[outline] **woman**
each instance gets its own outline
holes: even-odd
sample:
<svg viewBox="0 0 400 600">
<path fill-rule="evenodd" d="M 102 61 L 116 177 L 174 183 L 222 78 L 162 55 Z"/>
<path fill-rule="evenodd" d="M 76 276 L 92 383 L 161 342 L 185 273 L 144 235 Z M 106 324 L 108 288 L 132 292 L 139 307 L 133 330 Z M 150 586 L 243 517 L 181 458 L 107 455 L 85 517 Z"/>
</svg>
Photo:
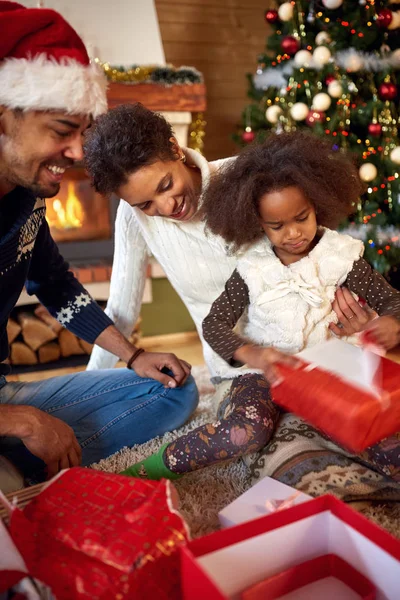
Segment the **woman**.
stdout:
<svg viewBox="0 0 400 600">
<path fill-rule="evenodd" d="M 114 192 L 126 201 L 119 205 L 115 233 L 115 250 L 110 295 L 106 311 L 123 334 L 129 335 L 139 314 L 149 254 L 156 258 L 190 312 L 202 340 L 205 360 L 215 383 L 219 383 L 217 395 L 221 398 L 230 383 L 221 383 L 227 364 L 203 341 L 201 325 L 213 302 L 223 291 L 225 282 L 235 268 L 236 258 L 227 256 L 225 245 L 221 238 L 205 233 L 203 224 L 197 215 L 201 200 L 201 194 L 213 173 L 234 159 L 230 158 L 210 163 L 201 155 L 189 149 L 181 148 L 174 137 L 170 126 L 163 118 L 138 104 L 118 107 L 100 118 L 89 131 L 85 145 L 86 165 L 98 192 L 107 194 Z M 354 300 L 346 289 L 339 290 L 333 307 L 338 317 L 338 324 L 331 324 L 333 333 L 349 335 L 359 330 L 369 319 L 368 315 Z M 111 354 L 95 346 L 88 369 L 111 368 L 118 359 Z M 237 332 L 241 331 L 243 319 L 238 324 Z M 289 452 L 286 443 L 284 455 Z"/>
</svg>

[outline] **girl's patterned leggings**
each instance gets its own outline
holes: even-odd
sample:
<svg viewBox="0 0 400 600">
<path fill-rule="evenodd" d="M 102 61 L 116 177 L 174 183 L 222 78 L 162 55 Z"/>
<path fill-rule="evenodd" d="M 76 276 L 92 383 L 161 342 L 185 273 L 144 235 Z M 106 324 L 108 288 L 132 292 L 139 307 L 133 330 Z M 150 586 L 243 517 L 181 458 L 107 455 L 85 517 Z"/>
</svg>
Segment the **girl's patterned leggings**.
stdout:
<svg viewBox="0 0 400 600">
<path fill-rule="evenodd" d="M 164 452 L 163 458 L 166 465 L 170 470 L 176 473 L 186 473 L 212 464 L 224 460 L 255 452 L 261 449 L 270 441 L 279 417 L 281 413 L 279 407 L 274 404 L 270 397 L 268 381 L 260 374 L 251 374 L 239 377 L 233 380 L 230 392 L 230 401 L 224 418 L 216 422 L 204 425 L 168 445 Z"/>
</svg>

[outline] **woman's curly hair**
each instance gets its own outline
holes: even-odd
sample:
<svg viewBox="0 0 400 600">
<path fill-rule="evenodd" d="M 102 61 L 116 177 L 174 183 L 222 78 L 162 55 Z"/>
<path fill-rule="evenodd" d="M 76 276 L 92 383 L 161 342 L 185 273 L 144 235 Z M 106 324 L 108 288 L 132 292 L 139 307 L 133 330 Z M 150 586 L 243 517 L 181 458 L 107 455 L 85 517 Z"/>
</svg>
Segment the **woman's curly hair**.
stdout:
<svg viewBox="0 0 400 600">
<path fill-rule="evenodd" d="M 273 134 L 260 144 L 253 144 L 240 153 L 238 157 L 214 176 L 204 194 L 201 210 L 201 215 L 211 233 L 221 235 L 232 247 L 235 252 L 243 246 L 261 239 L 266 234 L 261 230 L 258 207 L 261 197 L 265 194 L 292 186 L 299 187 L 315 208 L 318 225 L 335 228 L 344 217 L 354 212 L 354 206 L 363 190 L 363 186 L 359 178 L 357 169 L 342 152 L 333 152 L 330 146 L 316 136 L 301 132 Z"/>
<path fill-rule="evenodd" d="M 158 160 L 175 160 L 170 139 L 174 135 L 170 124 L 160 115 L 146 108 L 139 103 L 118 106 L 107 113 L 99 117 L 86 134 L 84 147 L 85 153 L 85 164 L 96 190 L 102 194 L 110 194 L 127 182 L 129 176 L 142 167 Z"/>
</svg>

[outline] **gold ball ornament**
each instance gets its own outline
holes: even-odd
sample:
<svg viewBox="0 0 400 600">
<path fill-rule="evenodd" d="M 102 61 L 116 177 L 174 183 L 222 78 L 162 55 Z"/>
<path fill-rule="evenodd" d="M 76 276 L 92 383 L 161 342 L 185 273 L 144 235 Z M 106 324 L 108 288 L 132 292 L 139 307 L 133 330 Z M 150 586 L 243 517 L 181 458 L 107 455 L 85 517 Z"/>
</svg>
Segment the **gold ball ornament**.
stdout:
<svg viewBox="0 0 400 600">
<path fill-rule="evenodd" d="M 328 84 L 327 90 L 329 95 L 333 98 L 338 98 L 342 96 L 343 92 L 343 88 L 340 82 L 336 80 L 334 80 Z"/>
<path fill-rule="evenodd" d="M 271 123 L 272 124 L 276 124 L 278 121 L 280 116 L 283 112 L 282 108 L 276 105 L 271 105 L 273 106 L 268 107 L 265 114 L 267 121 Z"/>
<path fill-rule="evenodd" d="M 313 61 L 315 65 L 321 67 L 327 64 L 331 58 L 331 53 L 329 49 L 325 46 L 319 46 L 314 50 L 313 55 Z"/>
<path fill-rule="evenodd" d="M 293 6 L 291 2 L 286 2 L 282 4 L 281 4 L 279 8 L 278 9 L 278 15 L 281 21 L 285 22 L 290 21 L 293 17 L 294 10 Z"/>
<path fill-rule="evenodd" d="M 377 176 L 378 172 L 376 166 L 372 163 L 367 162 L 362 165 L 359 169 L 359 175 L 361 180 L 365 182 L 370 182 L 374 180 Z"/>
<path fill-rule="evenodd" d="M 322 92 L 315 95 L 312 102 L 312 109 L 320 111 L 324 111 L 328 110 L 331 104 L 331 97 L 327 94 L 323 92 Z"/>
<path fill-rule="evenodd" d="M 292 117 L 295 121 L 300 121 L 305 120 L 309 112 L 309 108 L 306 103 L 301 102 L 297 102 L 290 108 L 290 113 Z"/>
<path fill-rule="evenodd" d="M 313 59 L 313 55 L 307 50 L 302 49 L 304 50 L 300 50 L 295 54 L 294 58 L 294 62 L 297 67 L 309 67 L 311 64 Z"/>
<path fill-rule="evenodd" d="M 396 146 L 390 153 L 390 160 L 396 164 L 399 164 L 400 166 L 400 146 Z"/>
<path fill-rule="evenodd" d="M 320 31 L 316 36 L 315 41 L 318 47 L 322 45 L 331 43 L 331 38 L 329 34 L 325 31 Z"/>
</svg>

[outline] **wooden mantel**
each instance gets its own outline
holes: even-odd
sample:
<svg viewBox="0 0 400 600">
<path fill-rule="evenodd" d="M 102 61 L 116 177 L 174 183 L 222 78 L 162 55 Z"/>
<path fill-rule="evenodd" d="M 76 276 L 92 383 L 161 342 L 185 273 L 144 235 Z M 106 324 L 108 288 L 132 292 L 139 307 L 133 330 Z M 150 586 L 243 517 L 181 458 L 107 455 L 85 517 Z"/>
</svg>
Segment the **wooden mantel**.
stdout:
<svg viewBox="0 0 400 600">
<path fill-rule="evenodd" d="M 196 112 L 204 112 L 206 109 L 206 89 L 203 83 L 173 85 L 167 86 L 154 83 L 136 84 L 110 83 L 108 90 L 108 104 L 110 109 L 121 104 L 132 102 L 140 102 L 149 109 L 156 111 L 169 111 L 178 112 L 185 111 L 193 113 Z"/>
</svg>

